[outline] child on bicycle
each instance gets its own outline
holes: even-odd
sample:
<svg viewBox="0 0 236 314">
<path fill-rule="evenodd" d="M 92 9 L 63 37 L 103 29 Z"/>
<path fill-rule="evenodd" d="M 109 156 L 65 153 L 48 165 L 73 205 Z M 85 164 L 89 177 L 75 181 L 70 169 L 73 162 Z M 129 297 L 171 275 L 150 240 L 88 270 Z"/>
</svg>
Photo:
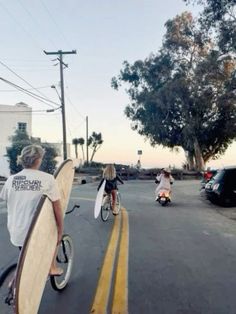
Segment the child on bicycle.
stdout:
<svg viewBox="0 0 236 314">
<path fill-rule="evenodd" d="M 112 209 L 113 215 L 117 215 L 118 214 L 116 210 L 116 197 L 118 188 L 117 186 L 117 182 L 118 180 L 121 184 L 125 184 L 124 183 L 120 177 L 116 174 L 116 170 L 113 164 L 108 164 L 105 168 L 103 172 L 103 177 L 97 189 L 98 191 L 101 186 L 104 180 L 106 180 L 105 188 L 105 192 L 112 195 Z"/>
<path fill-rule="evenodd" d="M 44 151 L 42 147 L 38 145 L 30 145 L 23 148 L 20 156 L 18 156 L 18 164 L 22 164 L 23 170 L 16 174 L 10 176 L 6 181 L 0 194 L 0 198 L 6 201 L 8 216 L 7 224 L 10 235 L 10 239 L 13 245 L 22 248 L 38 203 L 42 195 L 44 194 L 48 196 L 52 202 L 55 217 L 58 230 L 58 243 L 60 242 L 63 230 L 63 219 L 60 201 L 60 196 L 56 182 L 53 176 L 49 174 L 39 170 L 44 155 Z M 63 271 L 64 270 L 56 266 L 56 251 L 49 272 L 50 275 L 58 276 L 62 275 Z"/>
</svg>

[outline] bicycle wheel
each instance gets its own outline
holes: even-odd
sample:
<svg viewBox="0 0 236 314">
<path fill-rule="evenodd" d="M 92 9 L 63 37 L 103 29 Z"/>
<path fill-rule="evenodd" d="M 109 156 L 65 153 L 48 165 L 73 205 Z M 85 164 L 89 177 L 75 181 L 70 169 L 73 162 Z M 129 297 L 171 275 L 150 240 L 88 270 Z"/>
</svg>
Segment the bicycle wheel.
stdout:
<svg viewBox="0 0 236 314">
<path fill-rule="evenodd" d="M 109 215 L 111 208 L 111 206 L 110 201 L 105 201 L 103 205 L 101 207 L 101 218 L 104 222 L 108 220 Z"/>
<path fill-rule="evenodd" d="M 51 285 L 56 291 L 60 291 L 64 289 L 69 281 L 72 270 L 74 254 L 74 249 L 72 240 L 70 236 L 65 234 L 63 236 L 58 250 L 57 259 L 58 266 L 62 268 L 64 272 L 61 276 L 50 276 Z"/>
<path fill-rule="evenodd" d="M 119 192 L 117 192 L 116 203 L 116 209 L 117 215 L 120 211 L 121 207 L 121 196 Z"/>
<path fill-rule="evenodd" d="M 14 283 L 16 268 L 17 264 L 15 263 L 4 269 L 0 274 L 0 297 L 1 309 L 3 305 L 6 309 L 7 309 L 9 305 L 14 305 L 15 291 L 15 287 Z M 6 312 L 3 313 L 7 313 L 7 310 Z M 1 304 L 5 303 L 4 304 L 4 305 Z"/>
</svg>

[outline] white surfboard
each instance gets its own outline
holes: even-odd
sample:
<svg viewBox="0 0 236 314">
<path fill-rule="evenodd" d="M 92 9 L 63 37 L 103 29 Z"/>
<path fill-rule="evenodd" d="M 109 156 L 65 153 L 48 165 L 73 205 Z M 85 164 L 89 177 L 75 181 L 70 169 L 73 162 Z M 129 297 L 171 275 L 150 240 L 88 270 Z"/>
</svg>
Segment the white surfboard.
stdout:
<svg viewBox="0 0 236 314">
<path fill-rule="evenodd" d="M 101 210 L 101 208 L 103 197 L 106 181 L 105 178 L 99 190 L 98 191 L 95 202 L 94 212 L 94 216 L 95 220 L 99 215 Z"/>
</svg>

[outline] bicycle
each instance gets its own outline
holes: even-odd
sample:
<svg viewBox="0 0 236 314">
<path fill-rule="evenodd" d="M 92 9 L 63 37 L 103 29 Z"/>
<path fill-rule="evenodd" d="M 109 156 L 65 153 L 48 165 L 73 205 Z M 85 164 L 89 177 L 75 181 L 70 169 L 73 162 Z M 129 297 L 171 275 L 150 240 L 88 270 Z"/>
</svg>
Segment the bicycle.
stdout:
<svg viewBox="0 0 236 314">
<path fill-rule="evenodd" d="M 72 270 L 74 255 L 74 250 L 73 243 L 71 238 L 68 234 L 64 234 L 60 243 L 56 259 L 59 267 L 63 269 L 63 274 L 60 276 L 56 276 L 50 275 L 50 282 L 53 289 L 57 291 L 62 291 L 67 285 L 69 281 Z M 6 296 L 4 299 L 4 303 L 8 305 L 14 305 L 15 291 L 15 284 L 14 279 L 17 266 L 17 263 L 15 262 L 3 270 L 0 274 L 0 287 L 2 292 L 4 293 L 8 291 Z M 75 209 L 80 207 L 79 205 L 75 204 L 72 209 L 66 212 L 65 215 L 72 213 Z"/>
<path fill-rule="evenodd" d="M 108 219 L 109 215 L 112 210 L 112 197 L 111 193 L 106 193 L 105 195 L 104 193 L 101 209 L 101 217 L 102 221 L 106 222 Z M 120 211 L 121 207 L 121 196 L 118 190 L 117 189 L 116 202 L 116 209 L 117 215 Z"/>
</svg>

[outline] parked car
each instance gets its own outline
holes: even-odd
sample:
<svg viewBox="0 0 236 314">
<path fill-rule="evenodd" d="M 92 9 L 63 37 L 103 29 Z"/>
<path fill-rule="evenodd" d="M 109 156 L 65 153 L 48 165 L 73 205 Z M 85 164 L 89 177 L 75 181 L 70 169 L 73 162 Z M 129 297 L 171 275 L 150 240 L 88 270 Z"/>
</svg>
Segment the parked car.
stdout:
<svg viewBox="0 0 236 314">
<path fill-rule="evenodd" d="M 204 189 L 206 184 L 216 175 L 217 171 L 217 169 L 206 169 L 208 170 L 204 171 L 202 175 L 203 175 L 203 177 L 201 183 L 201 189 Z"/>
<path fill-rule="evenodd" d="M 206 182 L 205 189 L 206 195 L 208 199 L 214 203 L 216 203 L 224 206 L 235 205 L 236 205 L 236 166 L 231 166 L 233 167 L 226 167 L 217 171 L 217 172 L 207 184 Z"/>
</svg>

